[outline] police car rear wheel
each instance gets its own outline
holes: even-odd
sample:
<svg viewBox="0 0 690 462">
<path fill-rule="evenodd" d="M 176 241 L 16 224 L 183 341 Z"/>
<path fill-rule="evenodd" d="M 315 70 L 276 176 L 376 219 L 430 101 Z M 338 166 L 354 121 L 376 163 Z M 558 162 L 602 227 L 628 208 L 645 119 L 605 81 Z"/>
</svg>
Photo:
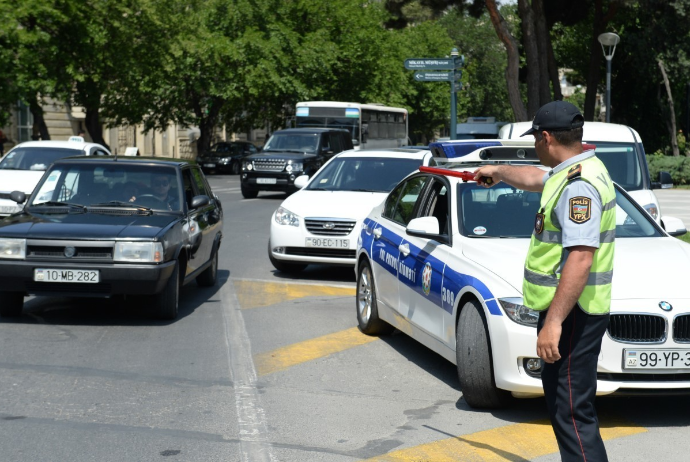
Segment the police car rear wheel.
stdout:
<svg viewBox="0 0 690 462">
<path fill-rule="evenodd" d="M 0 292 L 0 315 L 4 317 L 13 317 L 20 316 L 23 308 L 24 294 L 20 292 Z"/>
<path fill-rule="evenodd" d="M 481 307 L 477 301 L 473 300 L 466 303 L 462 308 L 458 321 L 456 332 L 456 355 L 459 380 L 465 401 L 473 408 L 499 408 L 506 407 L 512 400 L 511 394 L 496 387 L 494 378 L 490 344 L 486 326 Z"/>
<path fill-rule="evenodd" d="M 357 280 L 357 295 L 356 300 L 357 316 L 359 328 L 363 333 L 370 335 L 383 335 L 393 333 L 394 327 L 379 318 L 376 299 L 375 285 L 369 263 L 365 261 L 361 263 L 358 273 Z"/>
</svg>

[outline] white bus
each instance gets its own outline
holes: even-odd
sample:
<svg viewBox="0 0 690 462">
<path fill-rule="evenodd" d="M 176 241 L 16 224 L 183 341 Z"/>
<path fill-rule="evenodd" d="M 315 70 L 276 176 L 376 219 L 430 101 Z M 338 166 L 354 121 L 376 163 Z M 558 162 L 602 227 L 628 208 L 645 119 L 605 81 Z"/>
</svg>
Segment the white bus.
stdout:
<svg viewBox="0 0 690 462">
<path fill-rule="evenodd" d="M 389 107 L 379 104 L 364 104 L 343 102 L 321 101 L 313 101 L 309 102 L 298 102 L 296 106 L 296 128 L 313 127 L 326 127 L 347 129 L 351 133 L 354 149 L 369 149 L 392 148 L 408 145 L 408 112 L 405 108 Z"/>
</svg>

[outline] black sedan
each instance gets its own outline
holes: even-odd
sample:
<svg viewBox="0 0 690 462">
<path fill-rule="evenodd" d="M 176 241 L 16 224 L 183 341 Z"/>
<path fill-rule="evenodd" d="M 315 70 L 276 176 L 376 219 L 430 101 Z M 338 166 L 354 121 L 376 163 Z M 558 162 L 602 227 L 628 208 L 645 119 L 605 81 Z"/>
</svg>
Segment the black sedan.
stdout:
<svg viewBox="0 0 690 462">
<path fill-rule="evenodd" d="M 243 158 L 249 155 L 258 153 L 259 149 L 250 142 L 238 141 L 232 142 L 220 142 L 213 145 L 210 150 L 199 155 L 197 161 L 205 173 L 224 173 L 239 174 L 241 170 L 241 166 Z"/>
<path fill-rule="evenodd" d="M 217 279 L 218 253 L 222 236 L 222 207 L 198 166 L 179 159 L 76 157 L 56 161 L 44 175 L 22 211 L 0 220 L 0 316 L 17 316 L 21 314 L 25 295 L 110 297 L 116 295 L 144 296 L 159 319 L 176 319 L 180 286 L 195 280 L 199 286 L 214 286 Z M 10 195 L 19 205 L 27 201 L 24 193 L 16 191 Z"/>
</svg>

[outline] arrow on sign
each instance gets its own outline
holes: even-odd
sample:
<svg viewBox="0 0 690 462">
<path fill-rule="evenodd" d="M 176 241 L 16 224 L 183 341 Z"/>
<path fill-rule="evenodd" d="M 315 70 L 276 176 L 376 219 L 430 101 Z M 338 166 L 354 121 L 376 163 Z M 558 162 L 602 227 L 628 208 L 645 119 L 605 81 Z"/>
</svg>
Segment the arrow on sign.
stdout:
<svg viewBox="0 0 690 462">
<path fill-rule="evenodd" d="M 452 81 L 452 73 L 446 72 L 416 72 L 414 75 L 416 81 Z"/>
</svg>

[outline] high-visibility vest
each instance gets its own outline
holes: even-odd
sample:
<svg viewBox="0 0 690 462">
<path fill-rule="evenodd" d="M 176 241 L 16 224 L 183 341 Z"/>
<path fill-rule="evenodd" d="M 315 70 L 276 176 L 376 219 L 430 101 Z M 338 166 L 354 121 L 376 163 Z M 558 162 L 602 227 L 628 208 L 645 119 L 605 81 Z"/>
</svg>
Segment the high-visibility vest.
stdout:
<svg viewBox="0 0 690 462">
<path fill-rule="evenodd" d="M 561 229 L 554 224 L 553 216 L 555 207 L 563 191 L 568 183 L 574 181 L 585 181 L 591 184 L 599 193 L 602 203 L 602 212 L 600 228 L 599 248 L 595 251 L 587 283 L 577 302 L 583 310 L 591 314 L 606 314 L 610 311 L 611 286 L 613 271 L 614 245 L 616 222 L 616 197 L 613 183 L 603 163 L 597 157 L 592 156 L 568 169 L 564 169 L 550 177 L 545 184 L 525 265 L 523 285 L 523 303 L 526 307 L 539 311 L 547 309 L 553 300 L 561 275 L 564 254 Z M 591 199 L 574 197 L 570 199 L 568 204 L 569 218 L 576 222 L 584 222 L 590 219 L 592 210 Z"/>
</svg>

